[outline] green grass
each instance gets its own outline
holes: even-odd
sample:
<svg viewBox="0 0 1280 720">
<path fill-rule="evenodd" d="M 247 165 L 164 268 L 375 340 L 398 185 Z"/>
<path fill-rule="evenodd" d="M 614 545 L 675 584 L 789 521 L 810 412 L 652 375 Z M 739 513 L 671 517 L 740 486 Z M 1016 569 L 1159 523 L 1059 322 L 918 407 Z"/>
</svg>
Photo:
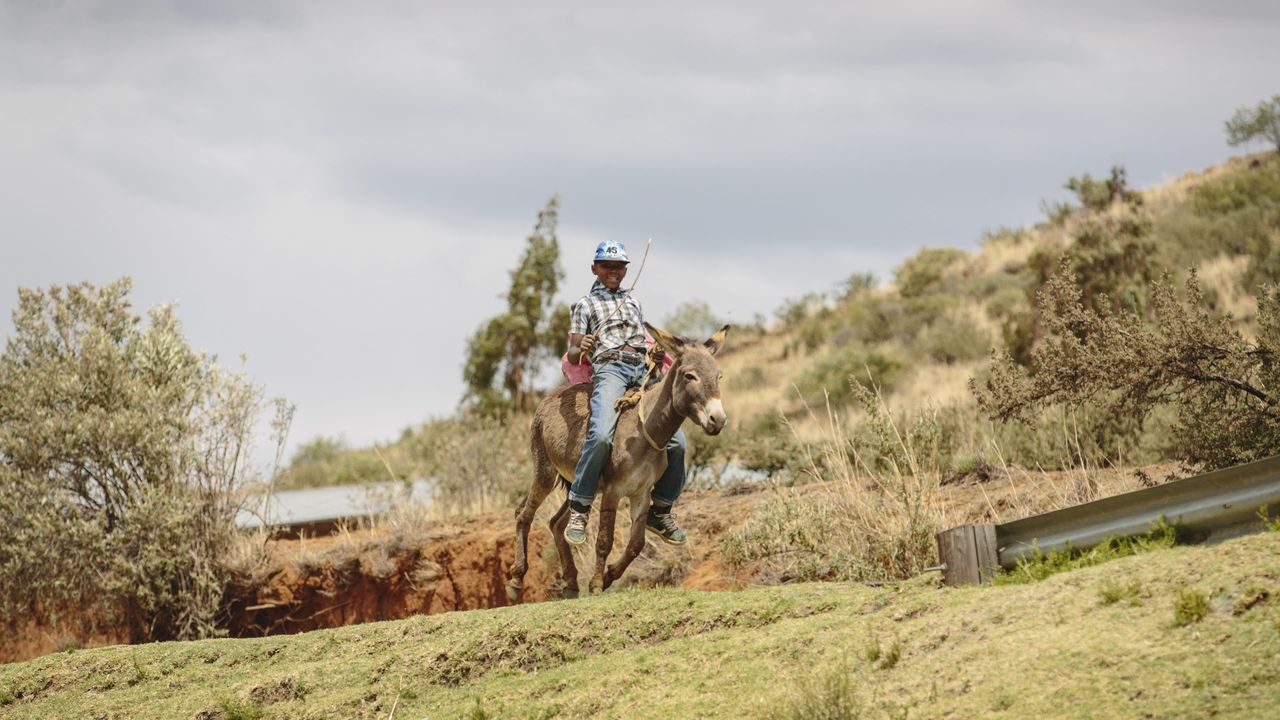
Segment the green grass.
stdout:
<svg viewBox="0 0 1280 720">
<path fill-rule="evenodd" d="M 1002 585 L 1037 582 L 1058 573 L 1101 564 L 1109 561 L 1158 549 L 1169 548 L 1187 539 L 1184 530 L 1161 519 L 1153 523 L 1152 529 L 1143 535 L 1127 537 L 1109 537 L 1094 547 L 1082 552 L 1071 549 L 1047 553 L 1034 548 L 1031 558 L 1020 560 L 1015 568 L 1007 571 L 1001 570 L 994 578 L 995 584 Z"/>
<path fill-rule="evenodd" d="M 1209 609 L 1208 599 L 1203 592 L 1194 589 L 1178 588 L 1174 605 L 1174 625 L 1181 627 L 1202 621 L 1208 613 Z"/>
<path fill-rule="evenodd" d="M 1161 549 L 1055 575 L 1033 584 L 960 588 L 938 588 L 932 575 L 887 588 L 842 584 L 803 584 L 714 594 L 674 589 L 617 592 L 575 601 L 429 616 L 289 636 L 77 650 L 0 668 L 0 718 L 389 718 L 405 720 L 466 718 L 707 717 L 711 718 L 1162 717 L 1273 717 L 1280 677 L 1280 543 L 1272 532 L 1210 546 Z M 1213 588 L 1195 625 L 1181 628 L 1170 622 L 1183 604 L 1178 593 L 1189 588 Z M 1143 604 L 1098 603 L 1105 587 L 1141 587 Z"/>
</svg>

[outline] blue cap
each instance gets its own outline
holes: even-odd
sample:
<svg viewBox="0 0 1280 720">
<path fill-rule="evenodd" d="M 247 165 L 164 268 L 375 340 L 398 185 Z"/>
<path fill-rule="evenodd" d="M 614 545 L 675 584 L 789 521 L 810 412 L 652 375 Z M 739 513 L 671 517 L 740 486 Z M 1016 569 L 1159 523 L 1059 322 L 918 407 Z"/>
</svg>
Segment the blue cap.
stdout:
<svg viewBox="0 0 1280 720">
<path fill-rule="evenodd" d="M 629 263 L 625 247 L 622 243 L 610 241 L 600 242 L 596 249 L 594 258 L 594 262 L 607 261 L 611 261 Z"/>
</svg>

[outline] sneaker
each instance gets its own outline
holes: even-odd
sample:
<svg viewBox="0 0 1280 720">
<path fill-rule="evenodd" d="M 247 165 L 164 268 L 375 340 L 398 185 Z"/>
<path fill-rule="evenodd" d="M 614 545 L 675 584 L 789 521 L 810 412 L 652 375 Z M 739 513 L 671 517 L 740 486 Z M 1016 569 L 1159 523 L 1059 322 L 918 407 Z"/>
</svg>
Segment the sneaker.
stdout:
<svg viewBox="0 0 1280 720">
<path fill-rule="evenodd" d="M 575 546 L 580 545 L 585 542 L 587 534 L 588 513 L 583 513 L 570 509 L 568 521 L 564 531 L 564 539 L 570 544 Z"/>
<path fill-rule="evenodd" d="M 686 541 L 686 535 L 677 524 L 669 509 L 665 512 L 658 513 L 651 509 L 647 516 L 646 529 L 659 535 L 666 543 L 674 545 L 683 545 Z"/>
</svg>

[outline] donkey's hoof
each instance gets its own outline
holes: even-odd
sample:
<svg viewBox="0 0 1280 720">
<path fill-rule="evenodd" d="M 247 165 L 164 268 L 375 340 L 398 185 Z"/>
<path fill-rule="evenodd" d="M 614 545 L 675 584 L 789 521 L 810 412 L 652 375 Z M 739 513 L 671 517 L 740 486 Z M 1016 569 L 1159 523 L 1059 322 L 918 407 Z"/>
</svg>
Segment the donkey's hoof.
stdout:
<svg viewBox="0 0 1280 720">
<path fill-rule="evenodd" d="M 553 599 L 560 599 L 565 600 L 578 598 L 579 592 L 577 583 L 566 583 L 562 580 L 556 582 L 549 587 L 548 592 L 548 596 Z"/>
<path fill-rule="evenodd" d="M 505 588 L 508 601 L 512 603 L 519 603 L 522 597 L 523 583 L 519 581 L 509 580 L 506 584 Z"/>
</svg>

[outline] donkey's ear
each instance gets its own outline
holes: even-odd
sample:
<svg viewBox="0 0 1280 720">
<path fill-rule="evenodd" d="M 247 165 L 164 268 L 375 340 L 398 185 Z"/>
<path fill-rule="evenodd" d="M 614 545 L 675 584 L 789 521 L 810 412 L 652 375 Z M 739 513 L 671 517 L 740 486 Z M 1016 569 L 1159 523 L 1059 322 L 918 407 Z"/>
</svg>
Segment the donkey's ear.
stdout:
<svg viewBox="0 0 1280 720">
<path fill-rule="evenodd" d="M 645 322 L 644 324 L 647 330 L 663 350 L 676 358 L 680 357 L 686 349 L 686 344 L 683 339 Z"/>
<path fill-rule="evenodd" d="M 709 339 L 705 341 L 704 345 L 710 352 L 714 356 L 723 346 L 731 325 L 726 324 Z"/>
</svg>

